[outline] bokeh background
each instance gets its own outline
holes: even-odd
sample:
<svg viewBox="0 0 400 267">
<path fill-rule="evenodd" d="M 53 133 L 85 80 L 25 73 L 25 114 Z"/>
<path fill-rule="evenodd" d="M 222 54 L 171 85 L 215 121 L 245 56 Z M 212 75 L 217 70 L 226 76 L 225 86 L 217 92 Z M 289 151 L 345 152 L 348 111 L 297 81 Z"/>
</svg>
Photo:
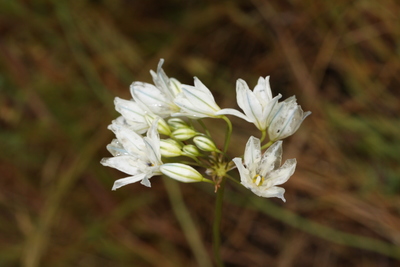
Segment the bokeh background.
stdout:
<svg viewBox="0 0 400 267">
<path fill-rule="evenodd" d="M 114 192 L 110 190 L 113 182 L 125 174 L 98 164 L 101 158 L 110 156 L 105 147 L 114 138 L 106 126 L 118 115 L 113 108 L 113 97 L 130 98 L 129 85 L 134 81 L 151 82 L 150 69 L 155 69 L 160 58 L 165 58 L 164 69 L 168 75 L 190 85 L 196 75 L 212 90 L 220 107 L 236 107 L 235 81 L 242 77 L 253 89 L 259 76 L 271 75 L 271 85 L 274 95 L 280 93 L 286 98 L 295 94 L 304 110 L 312 111 L 296 134 L 284 141 L 284 158 L 297 158 L 298 166 L 294 175 L 285 185 L 287 203 L 274 199 L 262 199 L 231 184 L 226 191 L 222 227 L 222 256 L 227 266 L 400 266 L 400 25 L 399 21 L 400 5 L 397 0 L 315 1 L 286 0 L 186 1 L 149 1 L 119 0 L 63 1 L 54 0 L 14 1 L 0 0 L 0 266 L 213 266 L 211 233 L 215 195 L 211 186 L 204 184 L 178 184 L 162 177 L 153 178 L 151 189 L 138 184 L 126 186 Z M 255 126 L 234 119 L 233 156 L 241 155 L 248 135 L 258 135 Z M 215 120 L 207 120 L 214 131 L 224 131 Z"/>
</svg>

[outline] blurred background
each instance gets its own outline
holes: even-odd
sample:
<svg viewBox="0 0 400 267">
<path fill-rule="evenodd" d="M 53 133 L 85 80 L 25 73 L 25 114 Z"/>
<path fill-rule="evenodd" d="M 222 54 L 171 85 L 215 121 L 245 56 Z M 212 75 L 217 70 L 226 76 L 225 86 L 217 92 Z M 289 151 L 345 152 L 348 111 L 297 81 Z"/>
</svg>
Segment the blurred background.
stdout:
<svg viewBox="0 0 400 267">
<path fill-rule="evenodd" d="M 296 95 L 304 110 L 313 111 L 295 135 L 284 141 L 284 158 L 297 158 L 298 164 L 295 174 L 285 185 L 287 202 L 260 198 L 231 184 L 226 191 L 222 223 L 222 258 L 228 266 L 399 266 L 400 262 L 400 55 L 400 4 L 397 0 L 279 1 L 246 0 L 224 1 L 154 1 L 115 0 L 65 1 L 48 0 L 18 1 L 0 0 L 0 266 L 212 266 L 212 226 L 215 195 L 212 186 L 205 184 L 178 184 L 159 177 L 152 178 L 152 189 L 136 183 L 111 192 L 112 183 L 126 174 L 99 165 L 101 158 L 110 156 L 105 147 L 114 136 L 106 127 L 118 115 L 113 106 L 113 97 L 130 98 L 129 85 L 134 81 L 152 82 L 149 69 L 155 70 L 160 57 L 165 59 L 164 69 L 168 75 L 188 84 L 197 76 L 214 94 L 221 108 L 236 107 L 235 84 L 238 78 L 244 78 L 253 89 L 259 76 L 271 76 L 271 87 L 274 95 L 281 93 L 284 98 Z M 248 135 L 260 135 L 254 126 L 233 118 L 235 136 L 232 157 L 242 154 Z M 213 120 L 206 120 L 212 129 L 223 131 Z"/>
</svg>

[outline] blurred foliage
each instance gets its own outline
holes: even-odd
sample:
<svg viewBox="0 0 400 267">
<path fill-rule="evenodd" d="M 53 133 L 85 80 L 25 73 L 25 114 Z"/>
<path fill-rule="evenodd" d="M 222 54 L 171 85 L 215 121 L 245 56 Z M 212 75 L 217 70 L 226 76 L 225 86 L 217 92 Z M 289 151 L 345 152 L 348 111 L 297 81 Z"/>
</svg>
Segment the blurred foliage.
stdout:
<svg viewBox="0 0 400 267">
<path fill-rule="evenodd" d="M 17 1 L 0 0 L 0 213 L 0 266 L 210 266 L 211 243 L 214 191 L 205 184 L 166 184 L 164 178 L 153 178 L 151 190 L 136 183 L 111 193 L 110 189 L 114 180 L 125 175 L 99 165 L 100 159 L 109 155 L 104 146 L 114 138 L 106 127 L 117 114 L 113 109 L 113 97 L 118 96 L 129 99 L 129 84 L 135 80 L 150 82 L 149 69 L 155 69 L 159 58 L 166 58 L 164 68 L 168 75 L 191 85 L 193 76 L 197 76 L 214 92 L 221 107 L 235 107 L 235 80 L 243 77 L 253 88 L 259 76 L 270 75 L 273 94 L 282 93 L 285 98 L 295 94 L 304 108 L 313 112 L 295 135 L 286 141 L 284 156 L 298 159 L 297 172 L 286 185 L 286 205 L 275 199 L 256 199 L 251 192 L 234 187 L 227 191 L 223 222 L 223 257 L 228 266 L 398 266 L 400 262 L 400 90 L 400 45 L 399 2 L 395 0 L 283 1 L 240 0 L 232 1 L 141 1 L 125 0 L 57 1 L 53 0 Z M 253 127 L 234 119 L 236 155 L 241 154 L 248 135 L 257 133 Z M 209 120 L 210 128 L 219 127 Z"/>
</svg>

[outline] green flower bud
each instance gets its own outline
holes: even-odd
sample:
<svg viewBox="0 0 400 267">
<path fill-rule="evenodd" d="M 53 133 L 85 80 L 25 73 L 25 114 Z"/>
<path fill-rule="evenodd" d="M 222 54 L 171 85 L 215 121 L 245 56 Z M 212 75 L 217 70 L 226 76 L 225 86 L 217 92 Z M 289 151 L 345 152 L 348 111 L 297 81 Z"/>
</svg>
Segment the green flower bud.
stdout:
<svg viewBox="0 0 400 267">
<path fill-rule="evenodd" d="M 172 118 L 168 120 L 168 125 L 174 130 L 180 129 L 183 128 L 189 128 L 188 124 L 183 120 L 179 118 Z"/>
<path fill-rule="evenodd" d="M 172 139 L 166 139 L 164 140 L 160 140 L 160 151 L 162 156 L 165 157 L 176 157 L 181 155 L 182 154 L 181 147 L 179 143 Z"/>
<path fill-rule="evenodd" d="M 163 118 L 160 117 L 155 115 L 151 115 L 147 113 L 145 116 L 145 118 L 148 124 L 151 125 L 154 120 L 158 118 L 158 122 L 157 129 L 159 133 L 165 135 L 169 136 L 171 135 L 171 131 L 170 128 Z"/>
<path fill-rule="evenodd" d="M 193 141 L 198 148 L 203 151 L 213 152 L 218 151 L 219 151 L 216 147 L 213 141 L 206 137 L 202 136 L 198 136 L 194 138 L 193 137 Z"/>
<path fill-rule="evenodd" d="M 192 167 L 188 165 L 179 163 L 167 163 L 160 166 L 160 171 L 167 176 L 173 179 L 183 182 L 187 183 L 194 182 L 199 182 L 205 180 L 206 180 L 199 172 Z"/>
<path fill-rule="evenodd" d="M 193 137 L 198 134 L 197 132 L 190 128 L 180 128 L 182 129 L 178 129 L 172 132 L 171 137 L 177 140 L 184 141 L 185 141 Z"/>
<path fill-rule="evenodd" d="M 196 157 L 200 155 L 200 153 L 198 149 L 195 145 L 190 144 L 188 145 L 183 146 L 182 151 L 183 151 L 183 155 L 192 156 L 192 157 Z"/>
</svg>

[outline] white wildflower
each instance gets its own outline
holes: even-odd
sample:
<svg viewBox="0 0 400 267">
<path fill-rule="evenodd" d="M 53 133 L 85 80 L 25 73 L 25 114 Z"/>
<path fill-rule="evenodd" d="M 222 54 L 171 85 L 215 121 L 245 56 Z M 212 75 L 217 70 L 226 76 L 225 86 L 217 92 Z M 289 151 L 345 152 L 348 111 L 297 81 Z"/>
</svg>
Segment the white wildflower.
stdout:
<svg viewBox="0 0 400 267">
<path fill-rule="evenodd" d="M 251 136 L 246 145 L 244 157 L 244 166 L 241 158 L 234 158 L 233 161 L 236 165 L 240 174 L 241 182 L 243 185 L 257 195 L 263 197 L 276 197 L 280 198 L 285 202 L 284 194 L 285 190 L 282 188 L 277 186 L 286 182 L 294 172 L 296 165 L 296 159 L 288 159 L 280 168 L 282 156 L 282 141 L 277 142 L 267 149 L 263 156 L 261 153 L 260 139 Z"/>
<path fill-rule="evenodd" d="M 160 150 L 160 139 L 156 127 L 157 122 L 156 120 L 148 131 L 146 138 L 129 129 L 120 125 L 112 125 L 111 128 L 117 137 L 107 148 L 114 157 L 108 158 L 104 158 L 100 161 L 102 165 L 115 168 L 130 175 L 129 177 L 123 178 L 115 181 L 112 190 L 115 190 L 125 185 L 140 181 L 144 185 L 150 187 L 151 185 L 149 180 L 152 176 L 161 174 L 159 167 L 162 165 Z"/>
<path fill-rule="evenodd" d="M 137 101 L 141 103 L 148 108 L 151 112 L 164 118 L 169 116 L 173 113 L 179 112 L 179 108 L 174 102 L 176 96 L 182 91 L 180 82 L 173 78 L 169 78 L 165 73 L 161 66 L 165 60 L 161 59 L 158 64 L 157 73 L 151 70 L 151 74 L 155 85 L 147 83 L 141 82 L 136 82 L 132 83 L 130 89 L 132 97 Z"/>
<path fill-rule="evenodd" d="M 272 116 L 268 130 L 269 138 L 274 141 L 283 139 L 295 133 L 300 126 L 303 121 L 307 116 L 311 114 L 310 110 L 304 113 L 300 105 L 297 104 L 295 96 L 292 96 L 284 101 L 277 104 L 272 112 Z"/>
</svg>

